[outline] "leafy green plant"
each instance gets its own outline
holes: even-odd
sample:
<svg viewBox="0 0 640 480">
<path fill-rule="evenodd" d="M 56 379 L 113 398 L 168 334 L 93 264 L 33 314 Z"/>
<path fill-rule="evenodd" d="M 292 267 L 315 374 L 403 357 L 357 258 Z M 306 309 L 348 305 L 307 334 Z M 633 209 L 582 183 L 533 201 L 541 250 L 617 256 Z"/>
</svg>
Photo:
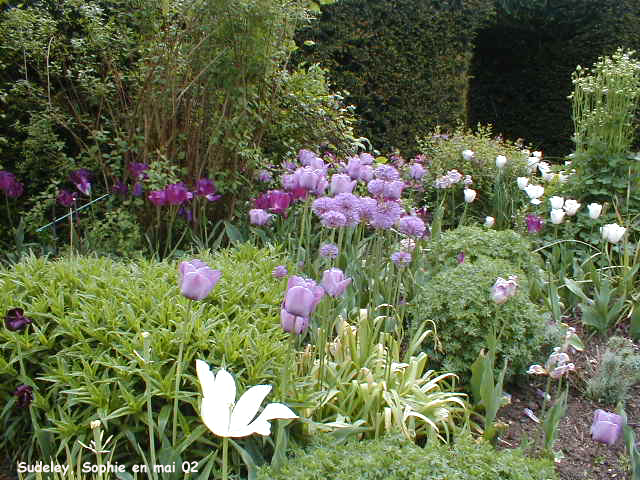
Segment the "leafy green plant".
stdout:
<svg viewBox="0 0 640 480">
<path fill-rule="evenodd" d="M 481 256 L 470 262 L 465 261 L 454 267 L 445 269 L 436 274 L 423 285 L 408 313 L 413 328 L 418 328 L 426 321 L 434 321 L 440 342 L 438 348 L 425 347 L 425 351 L 446 370 L 456 373 L 464 379 L 468 378 L 470 367 L 476 359 L 484 345 L 487 331 L 501 332 L 496 352 L 499 366 L 505 357 L 509 359 L 505 381 L 526 370 L 527 362 L 541 345 L 544 321 L 539 307 L 530 301 L 529 284 L 523 272 L 515 265 L 503 259 L 494 259 Z M 490 299 L 490 289 L 498 277 L 506 278 L 510 275 L 517 275 L 519 286 L 515 295 L 502 305 L 497 305 Z"/>
<path fill-rule="evenodd" d="M 603 402 L 613 405 L 624 403 L 627 398 L 629 390 L 633 385 L 640 381 L 640 355 L 634 352 L 633 342 L 626 338 L 614 336 L 608 340 L 606 349 L 598 360 L 597 370 L 587 381 L 586 395 L 596 401 Z"/>
<path fill-rule="evenodd" d="M 305 450 L 297 449 L 292 459 L 285 463 L 280 470 L 269 467 L 262 468 L 258 475 L 258 480 L 326 480 L 357 480 L 361 479 L 382 480 L 434 480 L 438 479 L 481 480 L 549 480 L 557 478 L 552 464 L 549 460 L 528 458 L 519 450 L 496 450 L 486 442 L 477 443 L 468 436 L 463 436 L 451 447 L 430 441 L 422 448 L 400 437 L 389 436 L 376 440 L 354 441 L 341 446 L 326 435 L 318 438 L 316 444 Z"/>
</svg>

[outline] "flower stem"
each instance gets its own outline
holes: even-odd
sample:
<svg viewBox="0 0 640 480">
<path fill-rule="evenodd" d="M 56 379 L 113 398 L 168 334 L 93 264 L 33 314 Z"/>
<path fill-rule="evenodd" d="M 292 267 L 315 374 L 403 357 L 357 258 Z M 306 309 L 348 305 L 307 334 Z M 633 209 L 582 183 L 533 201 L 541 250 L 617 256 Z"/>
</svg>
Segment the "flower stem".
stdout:
<svg viewBox="0 0 640 480">
<path fill-rule="evenodd" d="M 188 306 L 186 313 L 185 321 L 183 325 L 182 338 L 180 344 L 176 370 L 175 393 L 174 398 L 172 432 L 172 444 L 175 448 L 177 437 L 177 416 L 178 410 L 179 390 L 181 381 L 182 367 L 182 361 L 185 341 L 186 341 L 187 332 L 191 321 L 191 313 L 192 301 L 188 299 Z"/>
<path fill-rule="evenodd" d="M 227 437 L 223 437 L 223 450 L 222 454 L 223 460 L 222 480 L 228 480 L 228 439 Z"/>
</svg>

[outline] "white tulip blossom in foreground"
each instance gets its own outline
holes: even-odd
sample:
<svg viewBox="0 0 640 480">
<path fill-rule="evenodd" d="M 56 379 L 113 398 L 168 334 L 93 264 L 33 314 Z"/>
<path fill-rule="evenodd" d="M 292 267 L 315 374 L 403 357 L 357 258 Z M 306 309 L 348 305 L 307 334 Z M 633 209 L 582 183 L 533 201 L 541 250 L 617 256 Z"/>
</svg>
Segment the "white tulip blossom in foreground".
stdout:
<svg viewBox="0 0 640 480">
<path fill-rule="evenodd" d="M 215 435 L 222 437 L 245 437 L 257 433 L 264 436 L 270 435 L 270 425 L 269 420 L 278 419 L 292 419 L 299 418 L 288 407 L 280 403 L 271 403 L 254 419 L 265 397 L 273 388 L 269 385 L 259 385 L 249 388 L 235 403 L 236 389 L 234 378 L 225 369 L 220 369 L 216 376 L 211 372 L 207 363 L 201 360 L 196 360 L 196 369 L 203 393 L 201 416 L 204 423 Z"/>
</svg>

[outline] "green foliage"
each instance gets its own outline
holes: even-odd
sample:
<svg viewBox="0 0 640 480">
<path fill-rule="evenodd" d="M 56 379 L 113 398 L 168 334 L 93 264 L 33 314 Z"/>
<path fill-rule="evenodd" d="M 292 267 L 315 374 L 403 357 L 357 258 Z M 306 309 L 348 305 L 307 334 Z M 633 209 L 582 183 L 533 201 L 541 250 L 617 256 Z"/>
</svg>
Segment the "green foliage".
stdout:
<svg viewBox="0 0 640 480">
<path fill-rule="evenodd" d="M 640 354 L 635 352 L 633 342 L 627 338 L 613 336 L 609 339 L 605 352 L 601 354 L 595 374 L 587 380 L 587 387 L 586 394 L 593 400 L 613 405 L 624 403 L 632 386 L 640 381 Z"/>
<path fill-rule="evenodd" d="M 3 326 L 0 332 L 0 401 L 4 406 L 0 414 L 1 448 L 27 461 L 63 455 L 67 446 L 75 459 L 79 448 L 78 439 L 87 445 L 91 437 L 89 422 L 100 419 L 106 435 L 112 434 L 117 445 L 113 460 L 122 463 L 143 463 L 143 456 L 150 453 L 150 430 L 161 464 L 170 452 L 186 461 L 214 464 L 219 440 L 204 427 L 199 417 L 199 389 L 194 367 L 195 359 L 203 359 L 216 368 L 224 365 L 236 378 L 240 389 L 262 383 L 274 385 L 275 389 L 271 396 L 284 401 L 279 385 L 282 366 L 288 357 L 288 347 L 277 319 L 283 286 L 271 277 L 271 270 L 280 260 L 276 250 L 261 250 L 245 245 L 231 252 L 225 251 L 212 255 L 207 253 L 197 256 L 222 272 L 222 279 L 206 299 L 189 307 L 189 301 L 179 292 L 177 265 L 169 262 L 155 263 L 145 261 L 120 263 L 108 259 L 73 257 L 52 261 L 28 257 L 11 268 L 0 270 L 0 312 L 19 306 L 35 322 L 23 332 L 10 332 Z M 181 440 L 174 445 L 169 441 L 179 345 L 184 341 L 182 382 L 178 395 L 178 430 Z M 20 383 L 33 386 L 34 400 L 29 409 L 19 409 L 12 393 Z M 147 386 L 153 411 L 153 417 L 147 417 L 146 396 Z"/>
<path fill-rule="evenodd" d="M 429 169 L 422 182 L 431 187 L 436 179 L 451 170 L 456 169 L 462 174 L 472 176 L 473 184 L 469 187 L 477 191 L 477 196 L 473 203 L 469 205 L 470 213 L 483 222 L 486 215 L 490 215 L 496 218 L 498 227 L 504 227 L 512 224 L 513 218 L 525 199 L 517 188 L 516 178 L 520 176 L 528 176 L 527 165 L 527 156 L 517 144 L 492 135 L 492 126 L 478 126 L 475 133 L 459 126 L 449 134 L 441 134 L 439 129 L 417 139 L 419 152 L 426 155 Z M 430 205 L 435 205 L 438 189 L 428 188 L 423 199 Z M 502 169 L 497 169 L 495 161 L 499 154 L 507 157 L 507 165 Z M 464 150 L 474 151 L 474 156 L 470 161 L 461 157 Z M 463 197 L 460 191 L 455 202 L 460 207 Z M 449 207 L 448 216 L 455 217 L 460 215 Z M 444 222 L 457 224 L 457 217 Z"/>
<path fill-rule="evenodd" d="M 348 102 L 356 105 L 362 133 L 378 148 L 390 149 L 397 148 L 412 154 L 415 149 L 414 137 L 441 124 L 451 127 L 465 118 L 468 71 L 476 30 L 493 14 L 493 1 L 480 0 L 447 1 L 425 0 L 347 0 L 324 7 L 319 21 L 299 31 L 297 41 L 301 51 L 297 56 L 298 61 L 317 62 L 330 70 L 332 80 L 339 89 L 349 92 Z"/>
<path fill-rule="evenodd" d="M 447 371 L 453 372 L 467 380 L 472 365 L 486 344 L 485 340 L 487 331 L 496 331 L 499 340 L 496 352 L 498 365 L 502 365 L 504 358 L 508 359 L 505 381 L 525 371 L 527 364 L 541 345 L 543 333 L 543 319 L 538 307 L 531 302 L 527 277 L 517 265 L 506 260 L 479 256 L 473 261 L 466 261 L 456 266 L 441 270 L 428 280 L 418 294 L 410 311 L 414 329 L 426 321 L 434 321 L 441 348 L 435 349 L 426 348 L 432 358 Z M 515 295 L 502 305 L 497 305 L 490 299 L 490 289 L 498 277 L 506 278 L 510 275 L 517 275 L 519 286 Z"/>
<path fill-rule="evenodd" d="M 305 451 L 297 450 L 294 457 L 278 471 L 269 467 L 262 468 L 258 475 L 258 480 L 327 480 L 434 480 L 438 479 L 475 480 L 548 480 L 556 478 L 552 462 L 545 460 L 536 460 L 525 457 L 521 451 L 508 449 L 497 451 L 487 443 L 476 443 L 468 437 L 463 437 L 452 447 L 432 442 L 421 448 L 400 438 L 387 437 L 377 440 L 352 442 L 346 445 L 335 445 L 328 436 L 319 438 L 317 444 Z"/>
</svg>

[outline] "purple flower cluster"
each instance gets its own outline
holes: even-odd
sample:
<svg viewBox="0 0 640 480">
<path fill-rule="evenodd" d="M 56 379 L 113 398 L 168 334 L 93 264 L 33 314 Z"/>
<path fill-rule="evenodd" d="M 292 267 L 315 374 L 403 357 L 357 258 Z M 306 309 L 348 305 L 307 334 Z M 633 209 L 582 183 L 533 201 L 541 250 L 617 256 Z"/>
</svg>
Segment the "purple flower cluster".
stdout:
<svg viewBox="0 0 640 480">
<path fill-rule="evenodd" d="M 193 192 L 189 190 L 183 182 L 174 183 L 167 186 L 162 190 L 154 190 L 149 193 L 148 198 L 155 206 L 174 205 L 182 205 L 191 200 L 196 196 L 202 197 L 211 202 L 219 199 L 221 196 L 216 194 L 216 188 L 213 182 L 207 178 L 202 178 L 196 181 L 196 188 Z"/>
<path fill-rule="evenodd" d="M 405 251 L 399 251 L 391 254 L 391 259 L 394 264 L 399 267 L 402 268 L 409 264 L 412 258 L 410 253 Z"/>
<path fill-rule="evenodd" d="M 324 244 L 320 247 L 319 252 L 320 256 L 326 258 L 333 259 L 337 258 L 339 251 L 338 246 L 334 244 L 330 243 L 325 243 L 327 244 Z"/>
<path fill-rule="evenodd" d="M 373 163 L 373 158 L 370 154 L 362 153 L 360 155 L 349 158 L 346 168 L 346 173 L 354 180 L 359 180 L 367 182 L 373 178 L 373 170 L 371 166 Z"/>
<path fill-rule="evenodd" d="M 419 217 L 415 216 L 410 216 L 408 215 L 401 218 L 398 222 L 398 230 L 402 233 L 408 236 L 412 237 L 421 238 L 424 234 L 426 230 L 426 227 L 424 223 Z"/>
<path fill-rule="evenodd" d="M 444 176 L 438 177 L 434 183 L 435 188 L 444 189 L 449 188 L 463 179 L 463 175 L 455 169 L 448 172 Z"/>
<path fill-rule="evenodd" d="M 0 171 L 0 189 L 4 192 L 7 197 L 12 198 L 16 198 L 22 195 L 24 188 L 23 184 L 17 180 L 14 174 L 7 171 Z"/>
<path fill-rule="evenodd" d="M 527 229 L 529 233 L 538 233 L 542 228 L 544 222 L 541 217 L 534 214 L 528 214 L 526 218 Z"/>
</svg>

